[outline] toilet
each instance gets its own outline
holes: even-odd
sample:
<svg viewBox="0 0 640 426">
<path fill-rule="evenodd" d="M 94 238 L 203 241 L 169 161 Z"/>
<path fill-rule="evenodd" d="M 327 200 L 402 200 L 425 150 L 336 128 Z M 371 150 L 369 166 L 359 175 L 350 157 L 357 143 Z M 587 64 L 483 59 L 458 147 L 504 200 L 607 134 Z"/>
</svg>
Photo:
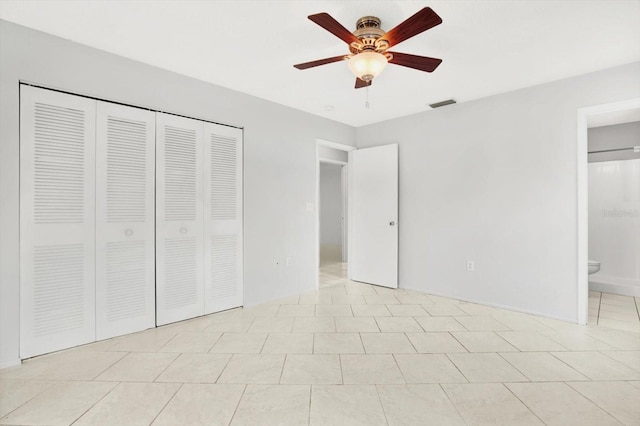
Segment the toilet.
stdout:
<svg viewBox="0 0 640 426">
<path fill-rule="evenodd" d="M 597 273 L 600 269 L 600 262 L 592 260 L 589 260 L 588 263 L 588 274 L 592 274 Z"/>
</svg>

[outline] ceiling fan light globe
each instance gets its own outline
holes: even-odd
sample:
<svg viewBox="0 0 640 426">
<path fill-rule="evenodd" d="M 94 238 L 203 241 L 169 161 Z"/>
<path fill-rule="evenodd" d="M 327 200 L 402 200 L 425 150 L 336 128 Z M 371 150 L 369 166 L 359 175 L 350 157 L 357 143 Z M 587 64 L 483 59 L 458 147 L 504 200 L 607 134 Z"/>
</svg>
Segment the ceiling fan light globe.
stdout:
<svg viewBox="0 0 640 426">
<path fill-rule="evenodd" d="M 385 56 L 376 52 L 363 52 L 351 57 L 348 61 L 348 67 L 355 76 L 367 82 L 370 81 L 382 72 L 388 62 Z"/>
</svg>

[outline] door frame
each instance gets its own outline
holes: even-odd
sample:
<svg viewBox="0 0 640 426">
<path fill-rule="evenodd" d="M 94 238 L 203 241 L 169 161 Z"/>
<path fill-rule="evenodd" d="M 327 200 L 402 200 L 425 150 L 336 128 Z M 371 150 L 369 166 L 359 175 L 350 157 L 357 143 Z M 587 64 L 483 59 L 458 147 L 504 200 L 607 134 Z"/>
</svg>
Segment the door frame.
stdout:
<svg viewBox="0 0 640 426">
<path fill-rule="evenodd" d="M 320 214 L 319 210 L 320 206 L 320 166 L 321 160 L 319 151 L 319 147 L 322 146 L 348 152 L 355 151 L 357 147 L 321 139 L 316 139 L 316 152 L 315 159 L 316 177 L 315 200 L 315 207 L 314 211 L 315 221 L 315 246 L 314 250 L 315 256 L 315 286 L 316 290 L 319 289 L 320 248 Z M 349 163 L 330 159 L 325 159 L 321 161 L 327 163 L 339 164 L 343 165 L 349 174 Z M 347 264 L 348 264 L 351 251 L 349 247 L 347 249 Z M 350 245 L 348 236 L 347 238 L 348 247 Z"/>
<path fill-rule="evenodd" d="M 614 112 L 640 108 L 640 97 L 622 101 L 580 108 L 577 111 L 577 233 L 577 323 L 586 326 L 588 319 L 588 132 L 589 118 L 599 115 Z"/>
</svg>

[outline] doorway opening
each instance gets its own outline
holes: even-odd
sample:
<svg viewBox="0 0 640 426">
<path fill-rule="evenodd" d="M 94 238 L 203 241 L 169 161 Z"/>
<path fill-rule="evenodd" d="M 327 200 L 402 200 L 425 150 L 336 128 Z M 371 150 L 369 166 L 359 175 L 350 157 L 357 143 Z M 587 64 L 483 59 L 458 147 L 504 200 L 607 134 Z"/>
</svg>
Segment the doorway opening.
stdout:
<svg viewBox="0 0 640 426">
<path fill-rule="evenodd" d="M 357 148 L 354 147 L 317 139 L 316 158 L 317 177 L 316 184 L 316 225 L 316 257 L 317 263 L 316 288 L 333 285 L 341 282 L 349 278 L 348 269 L 349 243 L 348 232 L 348 200 L 349 152 Z"/>
<path fill-rule="evenodd" d="M 640 98 L 578 109 L 577 122 L 577 219 L 578 230 L 577 285 L 577 317 L 578 323 L 584 325 L 598 318 L 603 292 L 594 290 L 590 298 L 589 271 L 590 248 L 589 233 L 589 181 L 590 177 L 589 168 L 589 155 L 599 154 L 613 155 L 609 153 L 601 153 L 595 151 L 608 151 L 608 149 L 589 149 L 589 128 L 640 121 Z M 638 214 L 633 208 L 630 215 Z M 640 291 L 639 286 L 631 291 Z M 591 261 L 593 273 L 595 264 Z"/>
</svg>

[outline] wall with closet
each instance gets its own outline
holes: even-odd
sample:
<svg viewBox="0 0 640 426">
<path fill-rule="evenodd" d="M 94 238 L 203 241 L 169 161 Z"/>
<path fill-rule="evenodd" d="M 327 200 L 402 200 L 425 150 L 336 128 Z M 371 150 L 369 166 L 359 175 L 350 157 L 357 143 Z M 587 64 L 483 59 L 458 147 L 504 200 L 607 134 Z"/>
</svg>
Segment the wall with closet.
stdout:
<svg viewBox="0 0 640 426">
<path fill-rule="evenodd" d="M 242 273 L 242 129 L 98 100 L 27 85 L 20 85 L 20 289 L 21 359 L 241 306 L 243 302 Z"/>
<path fill-rule="evenodd" d="M 244 305 L 247 306 L 313 289 L 315 281 L 314 236 L 314 213 L 306 211 L 306 203 L 313 202 L 315 183 L 315 139 L 319 138 L 351 145 L 355 145 L 355 129 L 347 126 L 254 97 L 190 78 L 0 20 L 0 93 L 0 222 L 0 368 L 18 363 L 20 339 L 19 182 L 19 82 L 24 81 L 70 92 L 244 128 Z M 274 260 L 281 260 L 292 256 L 293 264 L 288 267 L 274 267 Z"/>
</svg>

